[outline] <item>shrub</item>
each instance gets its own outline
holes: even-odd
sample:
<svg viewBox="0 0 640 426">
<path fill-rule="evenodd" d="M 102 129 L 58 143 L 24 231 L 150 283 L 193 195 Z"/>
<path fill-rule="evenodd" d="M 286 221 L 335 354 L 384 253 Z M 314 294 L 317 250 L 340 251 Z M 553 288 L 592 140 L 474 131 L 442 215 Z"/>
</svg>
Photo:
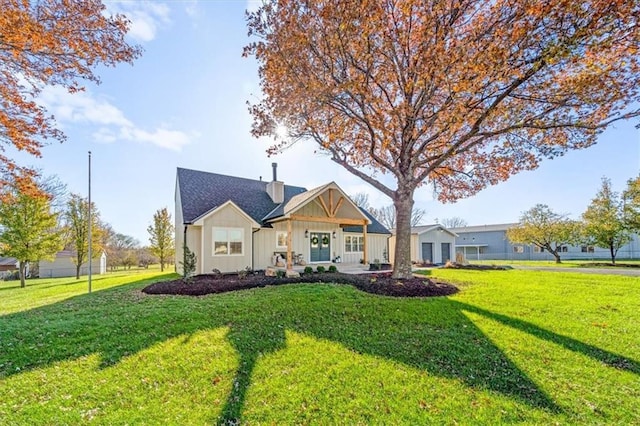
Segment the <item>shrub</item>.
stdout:
<svg viewBox="0 0 640 426">
<path fill-rule="evenodd" d="M 240 270 L 237 272 L 238 276 L 239 279 L 243 279 L 247 277 L 248 275 L 253 274 L 253 271 L 251 267 L 248 266 L 241 270 Z"/>
<path fill-rule="evenodd" d="M 328 269 L 328 272 L 334 273 L 338 272 L 338 270 L 336 266 L 334 265 L 330 265 Z"/>
<path fill-rule="evenodd" d="M 306 266 L 304 269 L 304 270 L 303 274 L 308 275 L 309 275 L 313 273 L 313 268 L 310 266 Z"/>
<path fill-rule="evenodd" d="M 286 272 L 283 270 L 277 270 L 276 274 L 278 278 L 284 278 L 286 276 Z"/>
<path fill-rule="evenodd" d="M 321 265 L 320 264 L 317 268 L 317 272 L 320 273 L 324 273 L 325 271 L 325 267 Z"/>
<path fill-rule="evenodd" d="M 186 244 L 183 247 L 183 261 L 179 263 L 183 266 L 183 280 L 186 282 L 190 281 L 191 277 L 195 274 L 196 270 L 196 265 L 197 261 L 195 253 L 190 250 Z"/>
</svg>

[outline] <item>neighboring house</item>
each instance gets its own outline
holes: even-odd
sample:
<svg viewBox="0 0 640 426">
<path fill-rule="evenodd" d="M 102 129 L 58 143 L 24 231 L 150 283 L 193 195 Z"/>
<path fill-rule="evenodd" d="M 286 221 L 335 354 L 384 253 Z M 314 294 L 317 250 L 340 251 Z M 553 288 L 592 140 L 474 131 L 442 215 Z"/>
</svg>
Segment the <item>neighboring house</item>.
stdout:
<svg viewBox="0 0 640 426">
<path fill-rule="evenodd" d="M 18 270 L 18 263 L 17 259 L 8 257 L 0 257 L 0 280 L 4 277 L 12 274 L 13 272 Z"/>
<path fill-rule="evenodd" d="M 9 257 L 0 257 L 0 272 L 6 272 L 18 270 L 18 263 L 17 259 Z"/>
<path fill-rule="evenodd" d="M 456 233 L 442 225 L 436 224 L 430 225 L 411 227 L 411 261 L 414 263 L 424 263 L 443 264 L 450 260 L 455 260 L 454 251 L 456 237 Z M 390 262 L 394 263 L 395 247 L 395 234 L 390 239 L 389 243 L 390 257 Z"/>
<path fill-rule="evenodd" d="M 72 250 L 64 250 L 57 253 L 53 261 L 43 260 L 39 262 L 39 278 L 74 277 L 76 274 L 76 265 L 73 261 L 75 254 Z M 92 271 L 92 275 L 100 275 L 106 273 L 106 255 L 103 251 L 99 256 L 93 258 L 91 263 Z M 84 262 L 80 269 L 80 275 L 88 275 L 88 262 Z"/>
<path fill-rule="evenodd" d="M 457 234 L 456 243 L 456 252 L 463 254 L 467 260 L 555 260 L 551 254 L 533 245 L 527 244 L 512 244 L 507 237 L 507 230 L 518 225 L 517 223 L 507 223 L 505 224 L 498 224 L 450 228 Z M 577 246 L 567 245 L 560 248 L 561 259 L 610 259 L 609 249 L 584 245 Z M 640 257 L 640 240 L 638 235 L 634 235 L 630 243 L 620 248 L 616 259 L 630 259 Z"/>
<path fill-rule="evenodd" d="M 184 242 L 195 253 L 197 261 L 196 274 L 210 273 L 214 269 L 224 272 L 234 272 L 247 268 L 264 269 L 277 263 L 277 256 L 281 256 L 289 270 L 295 265 L 327 263 L 331 262 L 354 263 L 367 262 L 372 259 L 382 259 L 388 248 L 389 231 L 365 211 L 356 206 L 335 182 L 331 182 L 311 190 L 300 187 L 287 185 L 277 179 L 277 164 L 273 163 L 273 178 L 271 182 L 241 178 L 181 168 L 177 169 L 175 200 L 176 266 L 180 273 Z"/>
</svg>

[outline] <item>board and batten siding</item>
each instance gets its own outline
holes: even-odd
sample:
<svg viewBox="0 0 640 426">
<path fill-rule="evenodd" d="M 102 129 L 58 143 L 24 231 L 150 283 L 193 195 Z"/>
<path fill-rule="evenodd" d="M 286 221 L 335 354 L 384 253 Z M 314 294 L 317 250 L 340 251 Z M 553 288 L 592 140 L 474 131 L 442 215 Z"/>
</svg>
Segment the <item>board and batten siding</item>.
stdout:
<svg viewBox="0 0 640 426">
<path fill-rule="evenodd" d="M 201 226 L 187 225 L 186 244 L 190 250 L 196 255 L 197 264 L 196 269 L 196 273 L 207 273 L 212 271 L 201 271 L 201 264 L 199 261 L 201 258 L 201 250 L 202 246 L 201 242 L 202 228 Z M 180 230 L 176 229 L 176 252 L 177 254 L 179 249 L 179 258 L 176 254 L 176 271 L 181 274 L 183 273 L 181 262 L 183 262 L 183 249 L 184 225 L 180 224 Z M 178 242 L 181 246 L 177 246 Z"/>
<path fill-rule="evenodd" d="M 387 260 L 388 258 L 388 242 L 389 234 L 375 234 L 367 233 L 367 260 L 369 263 L 373 263 L 377 260 L 380 262 L 385 262 L 385 250 L 387 253 Z M 341 240 L 343 253 L 342 258 L 342 263 L 359 263 L 363 258 L 364 252 L 351 252 L 351 253 L 344 251 L 345 247 L 345 236 L 362 236 L 362 233 L 342 232 L 341 235 Z"/>
<path fill-rule="evenodd" d="M 204 219 L 202 229 L 202 235 L 201 246 L 198 261 L 200 268 L 200 273 L 211 273 L 213 269 L 217 269 L 222 272 L 235 272 L 246 268 L 247 267 L 253 268 L 252 253 L 253 248 L 252 237 L 252 225 L 245 215 L 232 205 L 227 205 Z M 220 255 L 214 256 L 213 251 L 213 232 L 214 228 L 239 228 L 243 230 L 243 255 Z"/>
<path fill-rule="evenodd" d="M 305 237 L 306 229 L 310 233 L 319 232 L 332 234 L 336 230 L 336 239 L 330 238 L 330 250 L 332 254 L 332 259 L 341 255 L 341 248 L 338 242 L 338 234 L 341 230 L 337 225 L 313 222 L 292 221 L 292 252 L 295 254 L 302 254 L 304 261 L 309 264 L 310 254 L 310 239 Z M 287 247 L 277 247 L 276 236 L 278 232 L 287 232 L 287 225 L 286 221 L 272 223 L 273 228 L 263 228 L 256 232 L 254 236 L 255 251 L 254 256 L 254 269 L 264 269 L 269 266 L 274 266 L 272 260 L 274 252 L 285 253 Z"/>
<path fill-rule="evenodd" d="M 416 260 L 418 255 L 416 250 L 417 250 L 417 234 L 411 234 L 410 250 L 411 250 L 410 256 L 412 261 Z M 392 235 L 389 239 L 389 255 L 390 263 L 394 264 L 395 256 L 396 236 Z"/>
<path fill-rule="evenodd" d="M 419 263 L 423 261 L 430 261 L 434 263 L 442 263 L 443 259 L 442 252 L 442 243 L 449 243 L 449 257 L 451 260 L 455 259 L 455 237 L 451 234 L 445 231 L 441 231 L 438 229 L 434 229 L 420 234 L 411 234 L 410 250 L 411 252 L 411 261 L 414 262 Z M 432 243 L 432 251 L 433 259 L 422 259 L 422 243 Z M 396 235 L 395 235 L 390 238 L 389 245 L 391 263 L 394 263 Z"/>
</svg>

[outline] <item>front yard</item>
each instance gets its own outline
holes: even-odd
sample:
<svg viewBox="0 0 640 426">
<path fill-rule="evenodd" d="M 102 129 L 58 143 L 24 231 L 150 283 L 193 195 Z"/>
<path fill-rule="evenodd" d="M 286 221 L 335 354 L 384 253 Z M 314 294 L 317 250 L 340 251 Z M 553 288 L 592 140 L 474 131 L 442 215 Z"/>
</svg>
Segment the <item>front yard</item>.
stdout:
<svg viewBox="0 0 640 426">
<path fill-rule="evenodd" d="M 367 294 L 347 285 L 295 284 L 198 297 L 145 295 L 139 291 L 152 281 L 170 277 L 154 274 L 107 278 L 94 284 L 95 293 L 86 295 L 86 282 L 30 283 L 26 290 L 0 283 L 0 415 L 3 424 L 183 424 L 226 423 L 241 418 L 244 423 L 288 424 L 292 423 L 341 424 L 514 423 L 640 423 L 640 286 L 636 278 L 548 272 L 439 270 L 432 273 L 439 279 L 460 284 L 462 292 L 446 298 L 398 299 Z"/>
</svg>

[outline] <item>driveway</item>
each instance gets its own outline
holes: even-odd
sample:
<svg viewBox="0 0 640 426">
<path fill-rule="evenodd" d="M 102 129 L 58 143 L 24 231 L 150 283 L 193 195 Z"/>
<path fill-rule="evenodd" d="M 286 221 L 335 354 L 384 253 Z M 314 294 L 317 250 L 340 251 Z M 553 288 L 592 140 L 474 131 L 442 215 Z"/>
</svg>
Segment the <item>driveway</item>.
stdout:
<svg viewBox="0 0 640 426">
<path fill-rule="evenodd" d="M 530 270 L 564 272 L 572 272 L 590 274 L 618 275 L 625 276 L 635 276 L 640 277 L 640 268 L 628 268 L 624 267 L 616 268 L 577 268 L 555 267 L 533 266 L 527 266 L 513 265 L 513 269 Z"/>
</svg>

